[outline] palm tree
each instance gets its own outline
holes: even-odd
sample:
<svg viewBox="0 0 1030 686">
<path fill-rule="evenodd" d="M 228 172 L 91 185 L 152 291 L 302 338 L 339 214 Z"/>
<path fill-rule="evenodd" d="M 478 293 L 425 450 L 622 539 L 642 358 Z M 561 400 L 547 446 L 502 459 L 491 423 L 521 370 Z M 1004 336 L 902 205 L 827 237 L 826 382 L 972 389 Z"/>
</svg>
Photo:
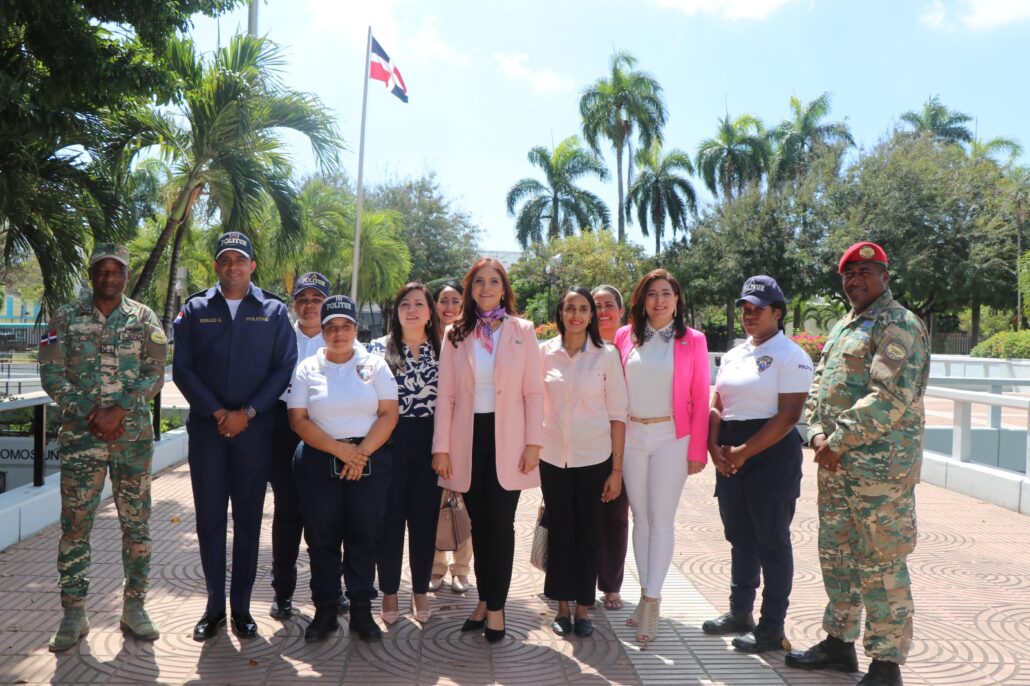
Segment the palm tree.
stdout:
<svg viewBox="0 0 1030 686">
<path fill-rule="evenodd" d="M 516 234 L 523 249 L 530 244 L 543 242 L 545 232 L 548 239 L 574 235 L 576 227 L 581 231 L 590 230 L 598 223 L 607 230 L 610 225 L 610 214 L 608 208 L 596 195 L 577 186 L 576 181 L 585 175 L 593 175 L 604 181 L 608 178 L 608 172 L 604 164 L 598 157 L 581 147 L 578 137 L 572 136 L 565 139 L 551 152 L 541 146 L 534 147 L 528 154 L 529 162 L 543 171 L 546 179 L 544 183 L 532 178 L 523 178 L 508 191 L 506 202 L 509 216 L 516 216 L 516 206 L 523 203 L 516 220 Z"/>
<path fill-rule="evenodd" d="M 761 120 L 749 114 L 744 114 L 732 121 L 728 114 L 719 120 L 719 129 L 716 137 L 703 140 L 699 145 L 696 157 L 696 167 L 707 188 L 715 195 L 721 193 L 724 201 L 733 200 L 735 189 L 738 194 L 750 183 L 758 183 L 769 168 L 771 150 L 767 134 Z"/>
<path fill-rule="evenodd" d="M 676 171 L 681 171 L 689 175 L 694 175 L 694 168 L 688 154 L 675 148 L 664 155 L 661 145 L 655 141 L 649 148 L 644 148 L 637 153 L 636 160 L 638 175 L 629 192 L 626 210 L 627 214 L 631 212 L 633 203 L 637 205 L 639 224 L 644 235 L 648 236 L 648 223 L 653 228 L 655 239 L 655 255 L 660 254 L 665 223 L 668 216 L 674 238 L 677 230 L 687 231 L 687 212 L 696 213 L 697 207 L 695 190 L 691 182 Z"/>
<path fill-rule="evenodd" d="M 241 230 L 251 233 L 265 198 L 271 198 L 287 235 L 301 231 L 296 189 L 291 180 L 292 171 L 278 130 L 291 129 L 308 137 L 319 164 L 331 168 L 336 165 L 340 142 L 333 120 L 316 97 L 288 89 L 276 75 L 282 61 L 280 49 L 266 39 L 238 34 L 209 61 L 202 58 L 189 38 L 170 41 L 165 61 L 179 82 L 181 97 L 176 113 L 152 109 L 119 117 L 115 123 L 117 136 L 107 151 L 111 159 L 127 162 L 141 152 L 155 147 L 174 166 L 176 193 L 163 228 L 131 291 L 134 298 L 146 289 L 169 242 L 182 247 L 192 211 L 202 193 L 208 192 L 210 207 L 220 213 L 223 230 Z M 170 270 L 176 272 L 178 249 L 173 248 Z"/>
<path fill-rule="evenodd" d="M 637 61 L 629 52 L 614 52 L 610 59 L 610 77 L 599 79 L 584 91 L 580 100 L 580 109 L 584 138 L 594 153 L 600 154 L 599 142 L 602 137 L 611 142 L 616 154 L 618 197 L 618 236 L 620 243 L 625 241 L 624 188 L 622 175 L 624 147 L 632 141 L 633 134 L 637 135 L 643 147 L 649 147 L 653 141 L 661 141 L 667 113 L 661 86 L 648 72 L 633 69 Z"/>
<path fill-rule="evenodd" d="M 840 144 L 850 147 L 856 145 L 847 125 L 843 122 L 822 122 L 829 115 L 831 102 L 830 95 L 827 91 L 813 101 L 803 105 L 797 97 L 791 96 L 789 100 L 792 117 L 785 120 L 771 132 L 771 137 L 777 144 L 777 153 L 773 165 L 772 177 L 778 182 L 794 181 L 803 176 L 810 168 L 819 147 Z"/>
<path fill-rule="evenodd" d="M 1014 160 L 1022 154 L 1023 150 L 1022 146 L 1013 139 L 1005 137 L 995 137 L 986 141 L 976 138 L 971 141 L 970 156 L 973 160 L 988 159 L 993 159 L 993 156 L 1000 153 L 1010 162 Z"/>
<path fill-rule="evenodd" d="M 939 142 L 950 143 L 970 142 L 973 138 L 973 134 L 965 124 L 972 121 L 971 117 L 963 113 L 950 110 L 940 102 L 939 95 L 931 96 L 924 104 L 922 111 L 908 111 L 901 115 L 901 120 L 911 126 L 915 135 L 929 135 Z"/>
</svg>

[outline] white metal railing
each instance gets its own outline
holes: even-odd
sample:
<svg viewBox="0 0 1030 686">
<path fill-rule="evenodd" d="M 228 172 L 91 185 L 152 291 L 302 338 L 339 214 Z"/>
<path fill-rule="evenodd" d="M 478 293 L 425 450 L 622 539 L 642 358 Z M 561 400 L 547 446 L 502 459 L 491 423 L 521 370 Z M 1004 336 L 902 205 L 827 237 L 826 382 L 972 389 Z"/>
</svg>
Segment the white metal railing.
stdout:
<svg viewBox="0 0 1030 686">
<path fill-rule="evenodd" d="M 1002 408 L 1018 409 L 1026 413 L 1027 441 L 1024 454 L 1024 474 L 1030 477 L 1030 398 L 1007 396 L 998 394 L 933 386 L 929 386 L 926 392 L 926 397 L 952 400 L 953 407 L 952 457 L 962 462 L 971 462 L 972 446 L 972 405 L 977 404 L 987 405 L 993 409 L 997 408 L 999 415 Z"/>
</svg>

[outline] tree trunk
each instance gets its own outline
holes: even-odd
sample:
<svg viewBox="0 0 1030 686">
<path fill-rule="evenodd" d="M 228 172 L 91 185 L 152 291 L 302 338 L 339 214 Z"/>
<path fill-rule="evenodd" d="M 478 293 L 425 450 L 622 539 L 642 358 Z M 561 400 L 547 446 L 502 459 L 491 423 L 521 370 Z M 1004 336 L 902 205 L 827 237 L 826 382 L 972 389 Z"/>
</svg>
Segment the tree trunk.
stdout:
<svg viewBox="0 0 1030 686">
<path fill-rule="evenodd" d="M 618 215 L 618 242 L 625 243 L 626 237 L 624 203 L 624 185 L 622 175 L 623 151 L 623 146 L 621 142 L 616 145 L 617 178 L 618 196 L 618 205 L 617 209 Z"/>
<path fill-rule="evenodd" d="M 165 225 L 145 264 L 141 270 L 133 287 L 130 298 L 139 300 L 153 278 L 162 255 L 172 237 L 174 230 L 188 219 L 193 206 L 196 202 L 205 184 L 192 185 L 193 181 L 191 177 L 180 191 L 172 207 Z"/>
<path fill-rule="evenodd" d="M 559 205 L 559 200 L 557 195 L 552 195 L 552 211 L 549 226 L 549 233 L 548 240 L 553 240 L 559 237 L 559 223 L 558 219 Z"/>
<path fill-rule="evenodd" d="M 802 306 L 800 301 L 796 301 L 794 305 L 793 320 L 794 335 L 804 332 L 804 322 L 802 319 Z"/>
<path fill-rule="evenodd" d="M 654 232 L 656 249 L 655 256 L 658 257 L 661 252 L 661 241 L 665 218 L 662 213 L 658 198 L 658 193 L 656 192 L 652 205 L 652 228 Z"/>
<path fill-rule="evenodd" d="M 735 307 L 734 300 L 731 298 L 727 300 L 726 308 L 727 330 L 726 328 L 727 335 L 726 344 L 727 350 L 732 348 L 733 342 L 735 336 L 734 331 Z"/>
<path fill-rule="evenodd" d="M 163 328 L 167 335 L 171 335 L 171 325 L 175 314 L 175 285 L 179 259 L 183 242 L 190 223 L 188 215 L 186 220 L 180 223 L 176 232 L 171 254 L 165 303 L 162 321 Z"/>
</svg>

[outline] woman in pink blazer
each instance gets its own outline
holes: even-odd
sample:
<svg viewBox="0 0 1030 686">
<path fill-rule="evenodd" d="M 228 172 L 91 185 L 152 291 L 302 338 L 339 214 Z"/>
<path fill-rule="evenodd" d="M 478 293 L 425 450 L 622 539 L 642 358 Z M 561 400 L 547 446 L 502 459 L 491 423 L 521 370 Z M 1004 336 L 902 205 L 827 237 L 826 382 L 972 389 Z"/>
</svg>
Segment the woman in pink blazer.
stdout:
<svg viewBox="0 0 1030 686">
<path fill-rule="evenodd" d="M 647 642 L 656 638 L 662 586 L 673 557 L 675 514 L 687 476 L 701 471 L 706 463 L 710 387 L 707 345 L 703 334 L 684 325 L 681 287 L 668 271 L 658 268 L 644 276 L 633 291 L 629 324 L 616 333 L 615 344 L 620 352 L 626 374 L 630 415 L 627 429 L 623 479 L 634 519 L 633 535 L 634 553 L 643 596 L 628 624 L 638 627 L 637 640 Z"/>
<path fill-rule="evenodd" d="M 433 443 L 433 465 L 442 487 L 465 494 L 465 500 L 472 523 L 472 536 L 479 601 L 475 611 L 465 622 L 461 631 L 482 631 L 489 642 L 501 641 L 505 634 L 504 608 L 510 585 L 514 554 L 514 519 L 521 489 L 539 487 L 539 454 L 542 444 L 544 401 L 543 361 L 532 322 L 515 317 L 514 296 L 505 268 L 494 258 L 481 258 L 464 277 L 463 317 L 448 328 L 441 349 L 438 391 Z"/>
</svg>

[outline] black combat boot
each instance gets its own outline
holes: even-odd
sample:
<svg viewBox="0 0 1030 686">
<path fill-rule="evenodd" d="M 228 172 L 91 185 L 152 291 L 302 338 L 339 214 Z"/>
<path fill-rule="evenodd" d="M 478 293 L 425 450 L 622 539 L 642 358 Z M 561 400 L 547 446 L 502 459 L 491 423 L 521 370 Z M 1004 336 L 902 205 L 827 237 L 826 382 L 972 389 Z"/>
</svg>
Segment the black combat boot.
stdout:
<svg viewBox="0 0 1030 686">
<path fill-rule="evenodd" d="M 706 620 L 702 625 L 702 629 L 704 633 L 711 635 L 744 634 L 751 631 L 755 628 L 755 624 L 752 613 L 734 614 L 728 612 L 715 619 Z"/>
<path fill-rule="evenodd" d="M 786 641 L 783 629 L 772 630 L 760 624 L 753 631 L 734 638 L 731 643 L 736 650 L 746 653 L 761 653 L 775 650 L 788 649 L 791 645 Z"/>
<path fill-rule="evenodd" d="M 349 623 L 350 631 L 362 640 L 367 642 L 381 639 L 381 630 L 372 617 L 371 606 L 370 601 L 366 600 L 359 601 L 354 600 L 351 604 Z"/>
<path fill-rule="evenodd" d="M 317 607 L 314 618 L 305 631 L 305 640 L 314 642 L 326 640 L 331 633 L 339 628 L 335 605 Z"/>
<path fill-rule="evenodd" d="M 810 670 L 829 669 L 844 672 L 853 672 L 858 671 L 858 663 L 853 641 L 850 643 L 829 635 L 826 639 L 805 651 L 792 651 L 786 654 L 784 661 L 787 666 L 797 668 Z"/>
<path fill-rule="evenodd" d="M 874 659 L 869 666 L 868 672 L 859 683 L 859 686 L 902 686 L 903 684 L 900 672 L 900 667 L 897 663 L 893 662 Z"/>
</svg>

